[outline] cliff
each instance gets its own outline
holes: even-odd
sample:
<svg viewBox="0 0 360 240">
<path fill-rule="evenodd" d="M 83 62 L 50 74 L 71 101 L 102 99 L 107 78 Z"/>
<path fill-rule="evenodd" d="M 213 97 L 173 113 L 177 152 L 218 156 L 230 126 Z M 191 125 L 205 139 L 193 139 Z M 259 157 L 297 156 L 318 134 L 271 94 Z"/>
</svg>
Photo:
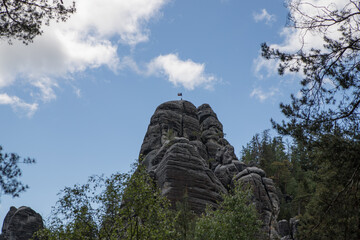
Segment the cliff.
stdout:
<svg viewBox="0 0 360 240">
<path fill-rule="evenodd" d="M 3 223 L 2 230 L 2 234 L 0 234 L 0 240 L 26 240 L 30 239 L 35 232 L 43 228 L 43 220 L 40 214 L 39 214 L 32 209 L 28 207 L 23 206 L 18 208 L 14 207 L 11 207 L 6 216 Z"/>
<path fill-rule="evenodd" d="M 224 137 L 223 126 L 212 109 L 207 103 L 196 108 L 191 102 L 181 100 L 166 102 L 158 106 L 151 119 L 141 147 L 140 154 L 150 174 L 156 181 L 162 192 L 173 204 L 183 199 L 185 192 L 188 196 L 188 201 L 192 210 L 198 214 L 203 213 L 207 204 L 217 207 L 217 202 L 221 200 L 221 193 L 227 193 L 236 180 L 252 185 L 254 190 L 252 199 L 263 221 L 263 231 L 271 238 L 278 237 L 277 217 L 279 213 L 279 202 L 272 179 L 267 178 L 264 170 L 254 167 L 248 167 L 237 159 L 233 147 Z"/>
</svg>

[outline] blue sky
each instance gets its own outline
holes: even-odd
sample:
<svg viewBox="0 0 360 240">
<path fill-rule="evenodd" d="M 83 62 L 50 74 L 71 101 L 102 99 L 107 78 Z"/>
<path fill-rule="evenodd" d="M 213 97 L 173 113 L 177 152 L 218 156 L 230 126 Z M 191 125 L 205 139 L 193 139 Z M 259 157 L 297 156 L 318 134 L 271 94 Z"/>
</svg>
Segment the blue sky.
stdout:
<svg viewBox="0 0 360 240">
<path fill-rule="evenodd" d="M 223 124 L 226 137 L 235 148 L 237 156 L 253 135 L 271 127 L 270 118 L 282 119 L 279 108 L 279 102 L 288 102 L 290 93 L 296 93 L 298 87 L 294 76 L 277 77 L 274 63 L 263 61 L 259 56 L 261 42 L 278 44 L 283 47 L 294 47 L 289 40 L 293 33 L 285 31 L 287 11 L 282 0 L 260 0 L 250 1 L 228 0 L 78 0 L 76 14 L 66 23 L 53 23 L 44 29 L 44 34 L 27 47 L 17 42 L 10 46 L 4 41 L 0 42 L 0 143 L 6 152 L 15 152 L 24 157 L 30 156 L 37 160 L 36 165 L 22 166 L 23 174 L 22 181 L 31 187 L 18 198 L 1 196 L 0 218 L 3 219 L 10 206 L 30 206 L 46 218 L 58 198 L 56 194 L 66 186 L 85 182 L 90 175 L 128 171 L 132 162 L 136 159 L 151 116 L 158 105 L 166 101 L 178 99 L 177 92 L 183 92 L 183 98 L 198 106 L 204 103 L 210 104 Z"/>
</svg>

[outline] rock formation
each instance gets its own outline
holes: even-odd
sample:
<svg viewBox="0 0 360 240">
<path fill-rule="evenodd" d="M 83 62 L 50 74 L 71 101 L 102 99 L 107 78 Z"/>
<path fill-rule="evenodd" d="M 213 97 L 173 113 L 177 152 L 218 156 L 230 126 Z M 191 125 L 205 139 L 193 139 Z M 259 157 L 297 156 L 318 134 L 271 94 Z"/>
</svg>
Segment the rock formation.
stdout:
<svg viewBox="0 0 360 240">
<path fill-rule="evenodd" d="M 34 233 L 43 227 L 43 221 L 41 215 L 35 212 L 35 211 L 28 207 L 23 206 L 19 208 L 11 207 L 5 218 L 3 223 L 2 232 L 0 236 L 0 240 L 27 240 L 31 238 Z"/>
<path fill-rule="evenodd" d="M 280 236 L 283 237 L 290 235 L 290 233 L 289 222 L 286 220 L 282 220 L 278 222 L 279 231 L 278 231 Z"/>
<path fill-rule="evenodd" d="M 298 228 L 300 223 L 299 221 L 300 220 L 295 217 L 296 218 L 291 218 L 290 221 L 284 220 L 282 220 L 278 222 L 279 228 L 279 235 L 281 236 L 281 240 L 295 240 L 299 239 L 297 237 Z"/>
<path fill-rule="evenodd" d="M 188 197 L 188 201 L 192 210 L 197 213 L 202 213 L 207 205 L 217 206 L 217 202 L 221 200 L 221 193 L 227 193 L 236 180 L 252 185 L 254 190 L 253 200 L 263 222 L 263 229 L 268 236 L 273 239 L 278 238 L 277 227 L 277 218 L 279 211 L 279 202 L 272 179 L 267 178 L 264 171 L 255 167 L 248 167 L 237 159 L 234 149 L 224 137 L 223 127 L 214 112 L 208 104 L 204 104 L 197 108 L 191 102 L 180 100 L 182 101 L 172 101 L 161 104 L 156 110 L 152 117 L 141 148 L 140 154 L 149 172 L 155 179 L 163 194 L 169 198 L 173 204 L 183 199 L 185 193 Z"/>
</svg>

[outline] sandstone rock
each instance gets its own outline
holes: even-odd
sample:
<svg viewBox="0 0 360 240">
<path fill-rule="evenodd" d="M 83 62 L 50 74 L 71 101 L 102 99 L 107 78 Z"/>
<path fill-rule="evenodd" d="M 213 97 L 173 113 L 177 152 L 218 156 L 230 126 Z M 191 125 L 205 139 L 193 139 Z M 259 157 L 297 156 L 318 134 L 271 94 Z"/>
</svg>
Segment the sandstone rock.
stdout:
<svg viewBox="0 0 360 240">
<path fill-rule="evenodd" d="M 0 235 L 0 239 L 7 240 L 26 240 L 30 239 L 35 232 L 43 228 L 43 221 L 41 215 L 35 212 L 35 211 L 28 207 L 23 206 L 17 209 L 15 207 L 11 207 L 4 220 L 2 230 L 2 234 Z"/>
<path fill-rule="evenodd" d="M 224 165 L 220 164 L 216 167 L 214 172 L 217 178 L 221 181 L 222 185 L 228 189 L 232 186 L 232 180 L 234 176 L 238 173 L 238 169 L 236 168 L 235 164 L 231 163 L 230 164 Z"/>
<path fill-rule="evenodd" d="M 162 190 L 162 194 L 166 196 L 174 203 L 181 201 L 186 193 L 188 197 L 189 204 L 194 212 L 199 213 L 203 212 L 207 204 L 217 206 L 217 202 L 221 200 L 221 193 L 225 193 L 227 192 L 219 180 L 215 177 L 214 173 L 210 170 L 206 161 L 201 155 L 196 145 L 185 138 L 176 138 L 163 148 L 159 150 L 159 154 L 161 157 L 156 156 L 155 159 L 162 159 L 152 166 L 152 169 L 155 173 L 155 177 L 159 186 Z"/>
<path fill-rule="evenodd" d="M 263 170 L 256 167 L 248 167 L 246 168 L 238 174 L 236 178 L 241 178 L 243 176 L 247 175 L 251 173 L 255 173 L 261 176 L 261 177 L 265 177 L 265 172 Z"/>
<path fill-rule="evenodd" d="M 298 229 L 300 222 L 297 218 L 291 218 L 289 222 L 290 223 L 290 227 L 291 235 L 294 240 L 297 240 L 298 239 L 297 236 Z"/>
<path fill-rule="evenodd" d="M 217 201 L 221 201 L 221 194 L 226 193 L 234 185 L 234 181 L 240 181 L 251 184 L 254 190 L 253 201 L 262 218 L 264 232 L 272 239 L 280 238 L 278 232 L 277 217 L 279 213 L 279 202 L 273 181 L 267 178 L 264 171 L 255 167 L 249 167 L 239 161 L 234 152 L 234 148 L 224 137 L 223 126 L 215 113 L 207 103 L 196 108 L 191 102 L 181 100 L 167 102 L 160 105 L 152 116 L 140 151 L 143 161 L 149 172 L 155 179 L 163 194 L 169 198 L 173 205 L 184 197 L 186 191 L 190 207 L 196 213 L 203 213 L 207 204 L 217 207 Z"/>
<path fill-rule="evenodd" d="M 172 101 L 161 104 L 156 110 L 152 117 L 140 151 L 141 154 L 146 155 L 152 150 L 161 148 L 161 147 L 168 138 L 179 137 L 185 137 L 191 140 L 197 140 L 200 136 L 200 128 L 198 119 L 197 115 L 197 111 L 194 105 L 189 102 L 185 101 Z"/>
<path fill-rule="evenodd" d="M 244 170 L 235 176 L 234 180 L 240 181 L 245 184 L 249 184 L 253 189 L 253 200 L 263 222 L 263 230 L 269 234 L 269 236 L 273 236 L 275 234 L 272 230 L 278 230 L 277 221 L 277 217 L 279 213 L 279 201 L 277 196 L 271 180 L 261 176 L 263 176 L 262 172 L 254 168 Z M 249 174 L 244 174 L 247 172 Z"/>
<path fill-rule="evenodd" d="M 278 222 L 279 228 L 279 233 L 282 237 L 281 240 L 298 240 L 297 235 L 298 229 L 297 231 L 300 222 L 299 221 L 297 218 L 291 218 L 289 222 L 286 220 L 282 220 Z"/>
<path fill-rule="evenodd" d="M 290 235 L 289 221 L 288 223 L 288 221 L 284 219 L 284 220 L 279 221 L 278 223 L 279 231 L 279 235 L 282 237 L 289 235 Z"/>
<path fill-rule="evenodd" d="M 232 162 L 236 167 L 238 170 L 238 172 L 240 172 L 247 168 L 246 164 L 242 163 L 244 162 L 236 161 L 232 161 Z"/>
<path fill-rule="evenodd" d="M 278 230 L 277 217 L 280 211 L 280 204 L 273 181 L 270 179 L 265 177 L 266 175 L 264 171 L 256 167 L 249 167 L 246 168 L 235 176 L 234 180 L 240 181 L 245 184 L 249 184 L 253 189 L 253 200 L 263 222 L 263 229 L 265 233 L 266 231 L 272 240 L 278 238 Z"/>
</svg>

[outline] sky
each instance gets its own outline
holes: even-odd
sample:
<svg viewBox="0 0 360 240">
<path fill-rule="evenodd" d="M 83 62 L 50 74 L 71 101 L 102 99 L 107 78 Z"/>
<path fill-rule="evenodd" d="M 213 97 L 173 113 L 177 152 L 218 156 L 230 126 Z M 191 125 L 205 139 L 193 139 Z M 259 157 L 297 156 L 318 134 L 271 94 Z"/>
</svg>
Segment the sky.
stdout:
<svg viewBox="0 0 360 240">
<path fill-rule="evenodd" d="M 260 45 L 264 42 L 293 52 L 300 46 L 299 33 L 286 27 L 288 10 L 282 0 L 257 0 L 253 1 L 221 0 L 76 0 L 77 12 L 65 23 L 52 22 L 43 28 L 44 33 L 27 46 L 15 40 L 11 46 L 4 40 L 0 40 L 0 144 L 7 153 L 14 152 L 23 157 L 34 157 L 38 163 L 31 165 L 20 165 L 24 175 L 19 179 L 30 186 L 18 199 L 2 195 L 0 206 L 0 220 L 4 218 L 10 207 L 30 206 L 46 219 L 58 199 L 57 193 L 65 187 L 83 183 L 93 174 L 109 175 L 116 172 L 126 172 L 130 170 L 130 165 L 136 160 L 151 117 L 157 106 L 166 101 L 179 100 L 177 93 L 183 93 L 183 99 L 190 101 L 196 106 L 209 103 L 224 126 L 226 137 L 235 148 L 238 158 L 243 147 L 250 141 L 253 135 L 271 127 L 270 119 L 281 120 L 279 102 L 289 102 L 290 93 L 298 93 L 298 77 L 290 74 L 281 77 L 277 75 L 276 63 L 261 58 Z"/>
</svg>

